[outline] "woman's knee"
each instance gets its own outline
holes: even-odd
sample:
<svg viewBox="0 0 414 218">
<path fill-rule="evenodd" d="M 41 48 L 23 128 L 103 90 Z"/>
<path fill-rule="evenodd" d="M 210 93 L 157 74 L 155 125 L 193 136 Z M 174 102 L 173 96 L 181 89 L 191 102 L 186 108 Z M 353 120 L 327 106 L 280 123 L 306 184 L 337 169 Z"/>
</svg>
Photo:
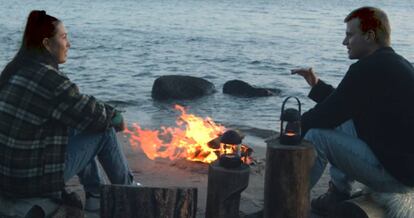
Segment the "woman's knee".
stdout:
<svg viewBox="0 0 414 218">
<path fill-rule="evenodd" d="M 116 139 L 116 132 L 114 128 L 113 127 L 109 127 L 111 128 L 106 129 L 103 133 L 105 137 L 114 138 Z"/>
<path fill-rule="evenodd" d="M 118 140 L 115 129 L 113 127 L 106 129 L 103 133 L 103 141 L 102 139 L 103 144 L 107 145 L 108 146 L 118 146 Z"/>
</svg>

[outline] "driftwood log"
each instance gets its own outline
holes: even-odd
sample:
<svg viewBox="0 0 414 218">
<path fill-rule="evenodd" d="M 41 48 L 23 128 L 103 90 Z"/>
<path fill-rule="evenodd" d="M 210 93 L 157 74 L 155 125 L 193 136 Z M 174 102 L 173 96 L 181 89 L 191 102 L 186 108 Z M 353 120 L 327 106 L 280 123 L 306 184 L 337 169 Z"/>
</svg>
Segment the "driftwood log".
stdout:
<svg viewBox="0 0 414 218">
<path fill-rule="evenodd" d="M 291 146 L 281 145 L 277 139 L 267 142 L 266 167 L 265 177 L 264 218 L 289 218 L 308 217 L 310 203 L 309 202 L 309 174 L 314 161 L 314 152 L 313 145 L 306 141 L 302 141 L 302 144 Z"/>
<path fill-rule="evenodd" d="M 329 217 L 342 218 L 346 218 L 350 217 L 355 218 L 386 218 L 386 213 L 385 209 L 373 201 L 370 195 L 364 195 L 347 201 L 340 204 L 334 208 Z"/>
<path fill-rule="evenodd" d="M 196 216 L 197 204 L 197 188 L 164 188 L 142 187 L 118 185 L 103 185 L 101 188 L 101 217 L 104 218 L 120 217 L 127 218 L 137 217 L 142 218 L 193 218 Z"/>
<path fill-rule="evenodd" d="M 242 191 L 246 189 L 248 185 L 250 169 L 248 165 L 242 164 L 240 167 L 228 169 L 220 166 L 219 161 L 216 161 L 209 165 L 208 178 L 207 203 L 206 210 L 206 218 L 234 218 L 239 217 L 239 213 L 240 195 Z"/>
</svg>

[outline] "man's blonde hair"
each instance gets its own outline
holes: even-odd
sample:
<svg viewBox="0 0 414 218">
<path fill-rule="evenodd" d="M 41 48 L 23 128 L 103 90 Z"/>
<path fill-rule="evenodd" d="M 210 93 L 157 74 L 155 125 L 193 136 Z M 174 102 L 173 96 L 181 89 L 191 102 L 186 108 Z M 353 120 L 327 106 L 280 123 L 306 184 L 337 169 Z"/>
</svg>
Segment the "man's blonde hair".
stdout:
<svg viewBox="0 0 414 218">
<path fill-rule="evenodd" d="M 375 40 L 379 44 L 385 46 L 389 46 L 391 43 L 390 34 L 391 36 L 391 30 L 388 18 L 385 12 L 378 8 L 372 7 L 363 7 L 356 9 L 349 14 L 344 20 L 345 24 L 346 23 L 353 19 L 358 18 L 360 21 L 360 29 L 364 34 L 370 30 L 374 31 L 376 36 Z"/>
</svg>

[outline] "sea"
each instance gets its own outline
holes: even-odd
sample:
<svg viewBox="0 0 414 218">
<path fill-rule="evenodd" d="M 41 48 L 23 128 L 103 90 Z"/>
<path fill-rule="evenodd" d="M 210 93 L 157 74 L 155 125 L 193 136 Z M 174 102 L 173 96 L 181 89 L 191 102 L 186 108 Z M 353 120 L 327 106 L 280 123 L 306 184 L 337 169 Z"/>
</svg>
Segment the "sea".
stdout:
<svg viewBox="0 0 414 218">
<path fill-rule="evenodd" d="M 20 46 L 26 19 L 31 10 L 45 10 L 49 14 L 62 20 L 68 32 L 71 45 L 67 62 L 59 67 L 80 87 L 81 92 L 93 96 L 122 110 L 128 124 L 136 123 L 145 129 L 158 129 L 162 126 L 174 126 L 179 113 L 174 108 L 175 104 L 184 105 L 189 112 L 201 117 L 208 117 L 225 126 L 279 131 L 281 107 L 283 100 L 290 95 L 300 99 L 302 112 L 311 108 L 316 104 L 307 98 L 310 88 L 302 77 L 289 73 L 292 68 L 312 67 L 319 77 L 334 86 L 338 85 L 353 60 L 348 60 L 346 48 L 342 45 L 346 24 L 342 21 L 351 10 L 363 6 L 376 6 L 387 12 L 392 28 L 392 47 L 414 64 L 414 0 L 223 0 L 73 0 L 69 1 L 57 0 L 0 0 L 0 66 L 1 70 L 13 58 Z M 218 90 L 215 94 L 192 100 L 153 101 L 151 91 L 154 80 L 162 75 L 186 75 L 200 77 L 212 82 Z M 276 96 L 256 98 L 241 98 L 222 94 L 223 83 L 235 79 L 243 80 L 255 86 L 280 89 L 281 93 Z M 286 107 L 299 107 L 295 101 L 288 101 Z"/>
</svg>

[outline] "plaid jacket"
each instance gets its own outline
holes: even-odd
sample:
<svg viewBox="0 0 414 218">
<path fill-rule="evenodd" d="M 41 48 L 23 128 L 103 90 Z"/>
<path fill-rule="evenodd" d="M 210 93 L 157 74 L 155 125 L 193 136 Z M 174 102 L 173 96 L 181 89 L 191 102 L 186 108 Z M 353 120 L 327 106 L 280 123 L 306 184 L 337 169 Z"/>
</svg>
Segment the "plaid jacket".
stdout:
<svg viewBox="0 0 414 218">
<path fill-rule="evenodd" d="M 48 54 L 42 54 L 30 52 L 19 52 L 13 61 L 9 63 L 3 71 L 0 78 L 0 194 L 12 197 L 34 197 L 58 194 L 64 186 L 63 175 L 65 159 L 66 146 L 68 142 L 68 127 L 75 128 L 82 131 L 101 131 L 110 127 L 110 121 L 113 115 L 113 108 L 97 101 L 94 97 L 81 94 L 76 86 L 66 75 L 59 71 L 56 61 Z"/>
</svg>

